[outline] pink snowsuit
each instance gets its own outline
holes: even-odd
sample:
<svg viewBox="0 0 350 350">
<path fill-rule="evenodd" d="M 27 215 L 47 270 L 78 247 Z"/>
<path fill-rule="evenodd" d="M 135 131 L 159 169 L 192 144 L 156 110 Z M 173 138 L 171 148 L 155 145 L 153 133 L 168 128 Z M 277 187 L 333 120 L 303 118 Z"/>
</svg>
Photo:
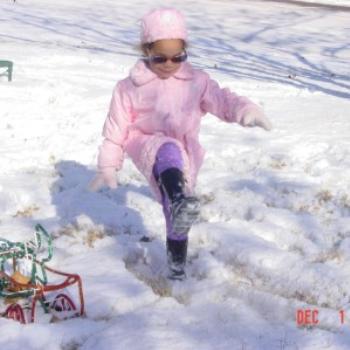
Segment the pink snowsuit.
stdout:
<svg viewBox="0 0 350 350">
<path fill-rule="evenodd" d="M 223 89 L 203 71 L 192 67 L 191 63 L 183 62 L 178 70 L 169 79 L 162 79 L 150 70 L 143 60 L 139 60 L 131 70 L 128 77 L 118 82 L 114 90 L 108 115 L 104 125 L 103 132 L 104 140 L 99 150 L 98 163 L 99 168 L 108 167 L 113 167 L 120 171 L 122 167 L 125 152 L 129 155 L 138 169 L 147 179 L 158 201 L 161 202 L 161 194 L 152 173 L 156 154 L 160 146 L 166 142 L 175 142 L 181 150 L 184 164 L 184 174 L 186 181 L 186 193 L 191 194 L 194 189 L 198 172 L 202 164 L 205 152 L 198 141 L 201 119 L 208 112 L 227 122 L 235 122 L 240 123 L 245 114 L 251 112 L 258 114 L 263 114 L 262 109 L 245 97 L 238 96 L 226 88 Z"/>
</svg>

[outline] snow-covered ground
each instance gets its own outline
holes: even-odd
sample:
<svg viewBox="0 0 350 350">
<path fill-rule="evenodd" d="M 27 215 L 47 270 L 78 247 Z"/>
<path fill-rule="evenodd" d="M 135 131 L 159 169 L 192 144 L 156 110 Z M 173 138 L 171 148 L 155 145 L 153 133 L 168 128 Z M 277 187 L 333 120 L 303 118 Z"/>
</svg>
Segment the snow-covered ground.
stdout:
<svg viewBox="0 0 350 350">
<path fill-rule="evenodd" d="M 162 1 L 130 0 L 124 3 L 108 0 L 60 1 L 56 3 L 42 0 L 2 1 L 0 5 L 0 58 L 14 61 L 13 83 L 0 77 L 0 236 L 14 241 L 31 239 L 35 223 L 40 222 L 54 237 L 54 257 L 50 265 L 65 271 L 79 273 L 83 280 L 87 317 L 56 323 L 41 322 L 25 326 L 0 318 L 0 346 L 10 350 L 25 348 L 29 350 L 154 349 L 348 349 L 350 345 L 350 69 L 350 12 L 301 7 L 284 3 L 236 0 Z M 96 155 L 112 89 L 118 80 L 125 77 L 137 58 L 138 29 L 137 21 L 146 11 L 160 5 L 175 5 L 186 13 L 191 38 L 190 51 L 192 64 L 204 69 L 221 84 L 260 103 L 275 126 L 271 133 L 224 123 L 209 115 L 202 120 L 201 141 L 208 153 L 198 180 L 197 191 L 203 206 L 200 222 L 191 230 L 187 281 L 171 283 L 164 278 L 165 258 L 165 230 L 160 206 L 152 197 L 145 181 L 128 158 L 120 175 L 120 187 L 113 191 L 105 189 L 93 194 L 85 189 L 96 169 Z M 310 327 L 297 327 L 296 314 L 298 309 L 318 310 L 319 325 Z M 341 310 L 345 311 L 345 323 L 341 323 Z M 347 1 L 326 1 L 344 5 Z M 140 241 L 143 236 L 149 237 L 149 242 Z"/>
<path fill-rule="evenodd" d="M 339 10 L 347 10 L 346 7 L 350 7 L 350 0 L 262 0 L 265 1 L 274 1 L 282 3 L 287 3 L 299 5 L 304 6 L 316 6 L 321 7 L 325 6 L 331 8 L 335 10 L 339 7 Z"/>
</svg>

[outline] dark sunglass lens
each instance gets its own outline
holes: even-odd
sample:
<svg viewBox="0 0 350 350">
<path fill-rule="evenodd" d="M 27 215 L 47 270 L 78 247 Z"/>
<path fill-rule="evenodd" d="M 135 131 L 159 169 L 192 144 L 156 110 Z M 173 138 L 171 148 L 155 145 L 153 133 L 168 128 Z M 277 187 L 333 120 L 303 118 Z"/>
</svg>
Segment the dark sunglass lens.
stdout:
<svg viewBox="0 0 350 350">
<path fill-rule="evenodd" d="M 151 56 L 151 61 L 156 64 L 158 64 L 165 63 L 167 60 L 167 58 L 162 56 L 153 56 L 152 58 Z"/>
<path fill-rule="evenodd" d="M 183 55 L 176 56 L 171 59 L 173 63 L 177 63 L 184 62 L 187 58 L 187 54 L 181 54 Z"/>
<path fill-rule="evenodd" d="M 163 63 L 167 62 L 168 58 L 164 56 L 151 56 L 147 59 L 149 59 L 149 61 L 155 64 L 163 64 Z M 169 58 L 173 63 L 180 63 L 186 61 L 187 57 L 187 53 L 183 53 L 183 54 Z"/>
</svg>

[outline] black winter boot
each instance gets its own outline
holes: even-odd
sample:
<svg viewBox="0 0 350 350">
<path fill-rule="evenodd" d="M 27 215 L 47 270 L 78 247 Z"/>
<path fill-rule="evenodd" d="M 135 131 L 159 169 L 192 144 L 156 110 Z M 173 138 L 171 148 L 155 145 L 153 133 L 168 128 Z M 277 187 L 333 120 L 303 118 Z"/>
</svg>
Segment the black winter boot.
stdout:
<svg viewBox="0 0 350 350">
<path fill-rule="evenodd" d="M 200 203 L 198 198 L 193 196 L 185 196 L 184 191 L 185 183 L 182 171 L 177 168 L 170 168 L 161 173 L 159 179 L 160 185 L 167 195 L 171 204 L 171 219 L 173 228 L 176 233 L 183 234 L 187 234 L 194 222 L 198 219 L 200 211 Z"/>
<path fill-rule="evenodd" d="M 167 237 L 167 256 L 169 271 L 169 279 L 176 280 L 183 280 L 186 278 L 185 269 L 186 262 L 187 252 L 188 239 L 182 240 L 174 240 Z"/>
</svg>

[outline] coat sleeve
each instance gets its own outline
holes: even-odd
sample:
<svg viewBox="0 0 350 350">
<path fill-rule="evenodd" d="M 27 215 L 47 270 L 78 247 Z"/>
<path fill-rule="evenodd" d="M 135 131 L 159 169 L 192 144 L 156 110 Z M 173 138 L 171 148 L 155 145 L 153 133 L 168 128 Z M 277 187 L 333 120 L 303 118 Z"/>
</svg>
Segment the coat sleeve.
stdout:
<svg viewBox="0 0 350 350">
<path fill-rule="evenodd" d="M 99 149 L 98 162 L 98 168 L 100 169 L 106 167 L 113 167 L 117 170 L 121 170 L 124 159 L 124 144 L 128 134 L 128 127 L 131 122 L 131 101 L 122 82 L 119 82 L 116 86 L 113 92 L 107 117 L 104 124 L 102 135 L 105 137 Z"/>
<path fill-rule="evenodd" d="M 205 88 L 201 98 L 200 106 L 203 113 L 210 113 L 227 122 L 231 122 L 241 123 L 245 115 L 249 113 L 263 114 L 263 110 L 257 105 L 244 96 L 239 96 L 227 88 L 221 88 L 215 80 L 210 79 L 208 75 L 205 73 L 204 84 Z"/>
</svg>

